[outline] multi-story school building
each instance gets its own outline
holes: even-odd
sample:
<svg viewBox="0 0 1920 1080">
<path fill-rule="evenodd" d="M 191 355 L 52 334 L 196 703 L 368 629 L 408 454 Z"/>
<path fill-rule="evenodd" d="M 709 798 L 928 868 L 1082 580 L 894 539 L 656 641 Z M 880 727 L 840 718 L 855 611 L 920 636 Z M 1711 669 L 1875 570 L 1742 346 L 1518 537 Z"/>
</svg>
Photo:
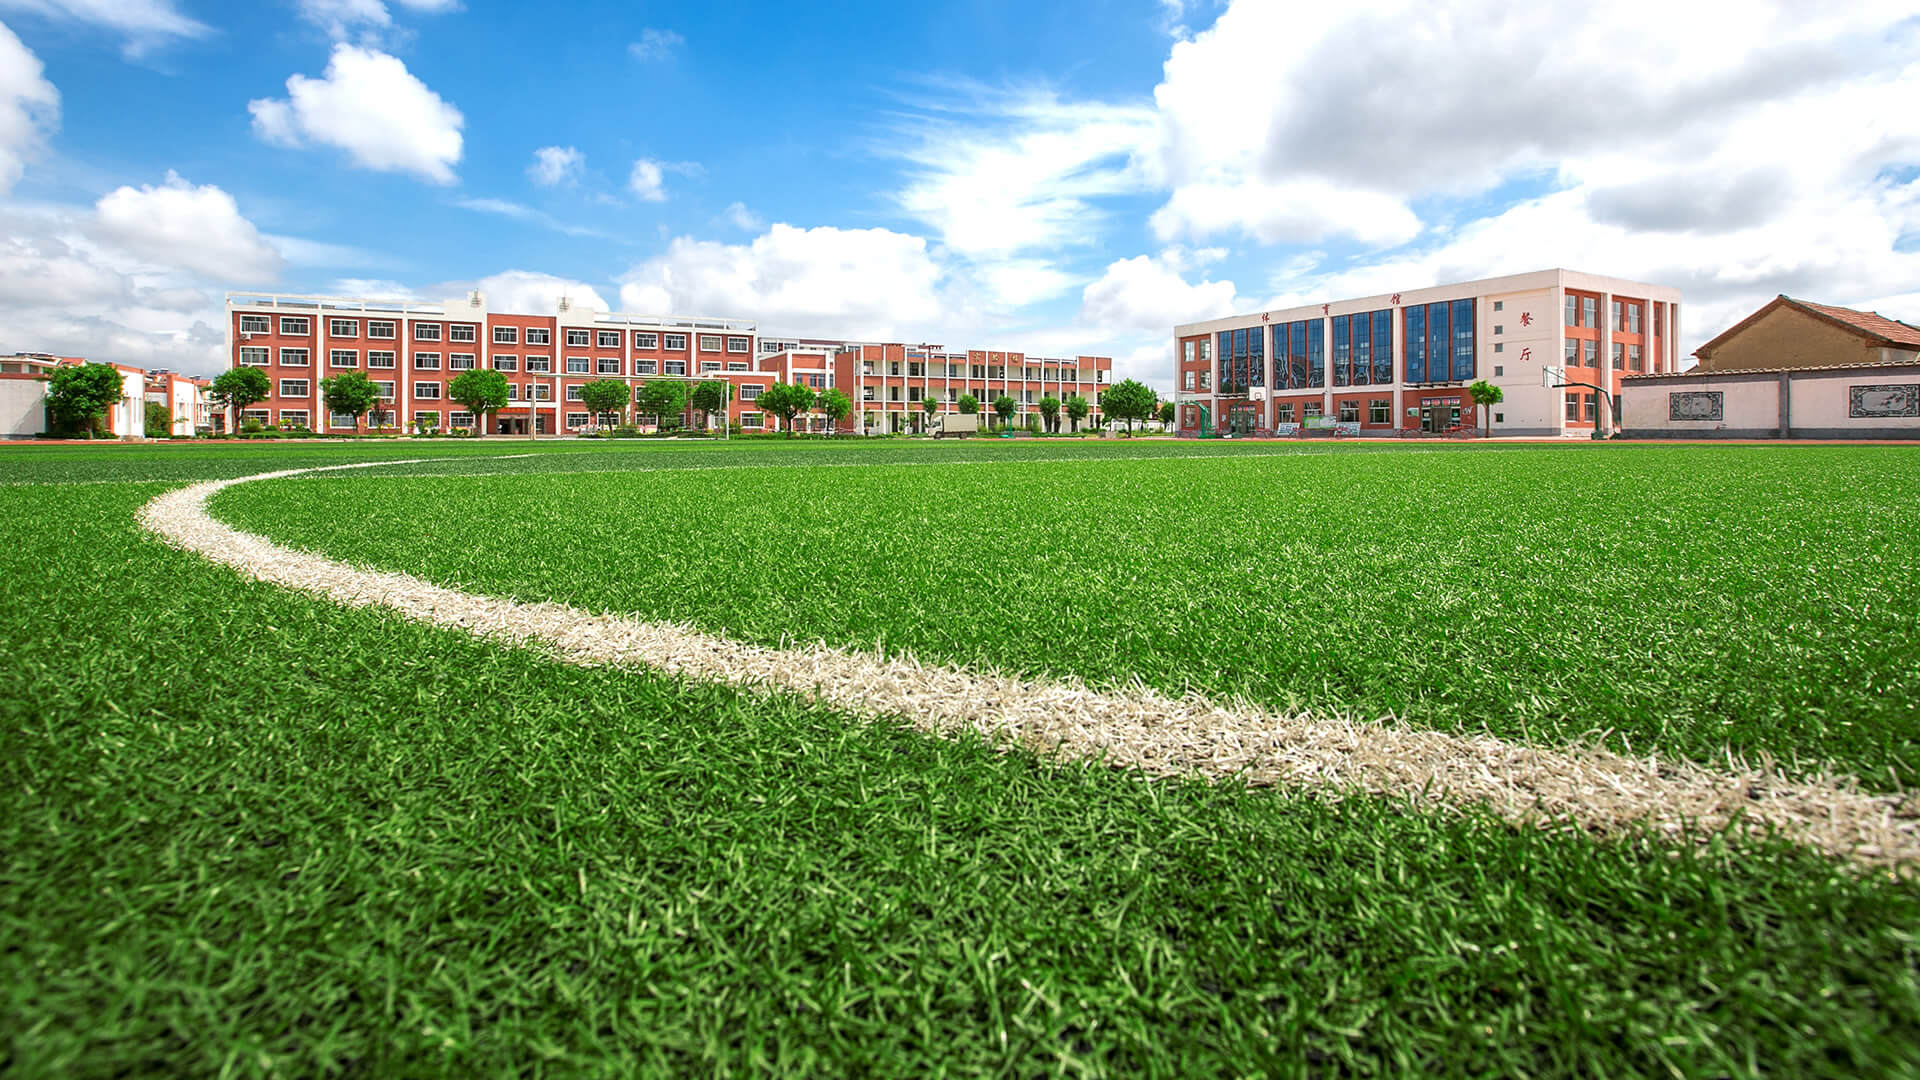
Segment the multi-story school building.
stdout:
<svg viewBox="0 0 1920 1080">
<path fill-rule="evenodd" d="M 509 405 L 491 418 L 492 434 L 575 431 L 616 422 L 613 416 L 594 416 L 580 399 L 583 386 L 600 378 L 626 381 L 635 396 L 652 379 L 728 382 L 732 388 L 729 419 L 746 430 L 772 429 L 777 424 L 753 403 L 775 381 L 844 391 L 855 406 L 841 431 L 904 431 L 930 395 L 948 412 L 970 393 L 985 412 L 1000 393 L 1015 399 L 1021 423 L 1043 397 L 1079 394 L 1094 403 L 1111 375 L 1111 358 L 1039 359 L 1017 352 L 950 352 L 938 346 L 761 336 L 754 320 L 602 312 L 559 300 L 552 314 L 496 312 L 479 292 L 438 304 L 356 298 L 253 293 L 228 295 L 230 366 L 261 366 L 269 376 L 271 396 L 236 419 L 329 431 L 354 430 L 356 417 L 326 415 L 319 380 L 350 369 L 364 372 L 383 389 L 385 424 L 405 428 L 471 428 L 477 418 L 446 396 L 448 384 L 463 371 L 486 367 L 502 372 L 508 379 Z M 796 421 L 805 430 L 824 430 L 827 422 L 818 414 Z"/>
<path fill-rule="evenodd" d="M 1628 375 L 1679 370 L 1680 293 L 1673 288 L 1559 269 L 1233 316 L 1174 328 L 1175 380 L 1180 430 L 1189 435 L 1215 430 L 1249 434 L 1294 434 L 1302 425 L 1333 426 L 1351 433 L 1388 435 L 1407 430 L 1441 432 L 1485 426 L 1494 435 L 1582 435 L 1619 429 L 1621 380 Z M 1467 388 L 1478 379 L 1501 387 L 1505 399 L 1481 417 Z M 1563 366 L 1565 386 L 1547 386 L 1544 369 Z"/>
</svg>

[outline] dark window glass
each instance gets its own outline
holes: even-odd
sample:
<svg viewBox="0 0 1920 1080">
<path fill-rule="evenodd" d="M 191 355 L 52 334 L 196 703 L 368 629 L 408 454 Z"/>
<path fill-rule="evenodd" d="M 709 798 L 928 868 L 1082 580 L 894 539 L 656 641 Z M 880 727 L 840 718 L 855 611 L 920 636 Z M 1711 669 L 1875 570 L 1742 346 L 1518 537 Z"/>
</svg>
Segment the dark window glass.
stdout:
<svg viewBox="0 0 1920 1080">
<path fill-rule="evenodd" d="M 1322 320 L 1308 320 L 1305 324 L 1307 331 L 1306 337 L 1309 387 L 1325 387 L 1324 352 L 1324 341 Z"/>
<path fill-rule="evenodd" d="M 1475 379 L 1475 306 L 1473 300 L 1460 300 L 1454 302 L 1452 307 L 1453 351 L 1452 377 L 1456 382 Z"/>
<path fill-rule="evenodd" d="M 1308 331 L 1307 322 L 1292 323 L 1289 330 L 1290 344 L 1289 354 L 1294 374 L 1292 384 L 1292 388 L 1304 388 L 1308 386 L 1307 343 Z"/>
<path fill-rule="evenodd" d="M 1266 382 L 1265 342 L 1266 330 L 1264 326 L 1250 329 L 1248 333 L 1248 381 L 1251 386 L 1265 386 Z"/>
<path fill-rule="evenodd" d="M 1423 306 L 1417 305 L 1406 309 L 1404 316 L 1405 321 L 1404 336 L 1407 351 L 1405 382 L 1414 383 L 1426 382 L 1426 349 L 1425 310 Z"/>
<path fill-rule="evenodd" d="M 1223 386 L 1232 381 L 1232 337 L 1231 332 L 1223 331 L 1218 333 L 1217 338 L 1218 347 L 1217 351 L 1218 377 L 1219 383 Z"/>
<path fill-rule="evenodd" d="M 1351 359 L 1351 344 L 1349 336 L 1349 319 L 1345 316 L 1332 318 L 1333 356 L 1334 386 L 1349 386 Z"/>
<path fill-rule="evenodd" d="M 1392 339 L 1392 311 L 1383 310 L 1373 313 L 1373 360 L 1374 382 L 1379 384 L 1392 383 L 1394 362 Z"/>
<path fill-rule="evenodd" d="M 1450 352 L 1448 334 L 1448 305 L 1444 302 L 1438 302 L 1427 306 L 1428 338 L 1427 356 L 1428 360 L 1428 382 L 1444 382 L 1449 378 L 1448 367 Z"/>
<path fill-rule="evenodd" d="M 1353 359 L 1352 380 L 1355 385 L 1365 385 L 1370 383 L 1372 366 L 1371 343 L 1371 320 L 1370 315 L 1363 313 L 1351 317 L 1352 327 L 1351 334 L 1353 341 Z"/>
</svg>

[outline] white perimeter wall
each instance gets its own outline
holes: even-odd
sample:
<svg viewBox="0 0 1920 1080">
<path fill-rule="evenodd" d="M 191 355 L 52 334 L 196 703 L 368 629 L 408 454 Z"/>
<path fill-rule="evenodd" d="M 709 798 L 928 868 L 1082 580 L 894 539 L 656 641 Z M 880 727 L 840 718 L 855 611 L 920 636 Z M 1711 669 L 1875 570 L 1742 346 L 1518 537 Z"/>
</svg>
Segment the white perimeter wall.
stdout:
<svg viewBox="0 0 1920 1080">
<path fill-rule="evenodd" d="M 46 382 L 41 379 L 19 378 L 0 378 L 0 438 L 31 438 L 46 430 L 44 405 Z"/>
</svg>

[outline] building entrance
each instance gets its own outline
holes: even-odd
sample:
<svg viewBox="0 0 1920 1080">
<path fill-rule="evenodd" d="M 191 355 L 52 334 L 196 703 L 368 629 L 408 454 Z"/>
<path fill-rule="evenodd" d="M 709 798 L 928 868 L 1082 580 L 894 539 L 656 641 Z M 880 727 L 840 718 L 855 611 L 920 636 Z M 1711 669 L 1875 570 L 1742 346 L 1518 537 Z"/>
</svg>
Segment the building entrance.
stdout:
<svg viewBox="0 0 1920 1080">
<path fill-rule="evenodd" d="M 1229 413 L 1229 431 L 1236 436 L 1250 435 L 1258 425 L 1258 411 L 1256 406 L 1242 403 L 1231 406 Z"/>
</svg>

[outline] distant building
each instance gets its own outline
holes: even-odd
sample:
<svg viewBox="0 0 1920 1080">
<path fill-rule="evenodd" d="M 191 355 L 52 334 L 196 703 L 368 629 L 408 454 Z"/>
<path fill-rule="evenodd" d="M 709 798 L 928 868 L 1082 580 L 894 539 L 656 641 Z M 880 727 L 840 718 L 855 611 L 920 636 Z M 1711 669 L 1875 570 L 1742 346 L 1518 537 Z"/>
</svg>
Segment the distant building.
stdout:
<svg viewBox="0 0 1920 1080">
<path fill-rule="evenodd" d="M 172 419 L 170 432 L 148 431 L 150 437 L 184 436 L 225 431 L 224 416 L 216 410 L 211 399 L 210 380 L 180 374 L 162 369 L 146 373 L 144 398 L 147 402 L 161 404 L 168 409 Z"/>
<path fill-rule="evenodd" d="M 1632 376 L 1624 381 L 1624 433 L 1632 438 L 1861 439 L 1920 439 L 1920 359 L 1906 359 L 1816 367 L 1780 367 L 1709 372 L 1698 367 L 1676 374 Z"/>
<path fill-rule="evenodd" d="M 1920 327 L 1869 312 L 1809 302 L 1781 295 L 1696 350 L 1700 372 L 1825 368 L 1866 363 L 1896 363 L 1920 359 Z"/>
<path fill-rule="evenodd" d="M 1402 430 L 1441 432 L 1487 425 L 1493 435 L 1584 436 L 1618 426 L 1620 381 L 1636 373 L 1672 371 L 1679 366 L 1680 292 L 1668 287 L 1560 269 L 1256 312 L 1174 327 L 1173 363 L 1181 433 L 1192 435 L 1210 428 L 1248 434 L 1292 434 L 1302 425 L 1333 424 L 1353 434 L 1387 436 Z M 1484 378 L 1506 394 L 1491 417 L 1479 417 L 1467 387 Z M 1568 386 L 1547 386 L 1543 375 L 1547 367 L 1564 367 Z"/>
<path fill-rule="evenodd" d="M 0 357 L 0 439 L 31 439 L 47 431 L 50 427 L 45 408 L 47 383 L 52 371 L 61 366 L 86 364 L 86 359 L 35 353 L 20 353 Z M 107 410 L 102 423 L 108 433 L 118 438 L 139 438 L 145 436 L 144 395 L 145 374 L 141 369 L 119 364 L 109 364 L 121 374 L 123 397 Z"/>
</svg>

